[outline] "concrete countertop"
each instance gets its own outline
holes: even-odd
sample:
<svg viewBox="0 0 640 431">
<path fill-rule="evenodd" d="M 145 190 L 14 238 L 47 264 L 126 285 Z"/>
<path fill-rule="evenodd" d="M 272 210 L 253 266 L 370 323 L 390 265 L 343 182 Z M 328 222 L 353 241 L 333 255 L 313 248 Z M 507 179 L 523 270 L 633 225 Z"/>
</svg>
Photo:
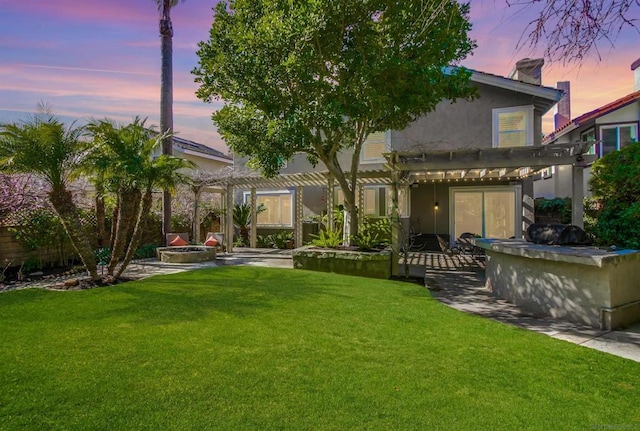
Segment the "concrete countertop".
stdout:
<svg viewBox="0 0 640 431">
<path fill-rule="evenodd" d="M 640 261 L 640 251 L 636 250 L 614 250 L 616 251 L 589 246 L 563 246 L 534 244 L 521 239 L 499 239 L 477 238 L 471 240 L 475 246 L 491 252 L 495 252 L 528 258 L 580 264 L 599 267 L 607 265 L 614 265 L 623 260 L 632 259 Z"/>
</svg>

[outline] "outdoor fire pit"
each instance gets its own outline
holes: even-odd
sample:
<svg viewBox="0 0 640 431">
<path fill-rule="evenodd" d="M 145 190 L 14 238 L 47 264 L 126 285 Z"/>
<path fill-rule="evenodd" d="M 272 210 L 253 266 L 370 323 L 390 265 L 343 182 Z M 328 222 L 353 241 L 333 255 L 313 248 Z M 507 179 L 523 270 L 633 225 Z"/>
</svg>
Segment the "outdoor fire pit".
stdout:
<svg viewBox="0 0 640 431">
<path fill-rule="evenodd" d="M 160 247 L 156 249 L 158 260 L 167 263 L 194 263 L 210 261 L 214 261 L 216 258 L 216 248 L 207 246 L 182 246 L 180 247 Z"/>
</svg>

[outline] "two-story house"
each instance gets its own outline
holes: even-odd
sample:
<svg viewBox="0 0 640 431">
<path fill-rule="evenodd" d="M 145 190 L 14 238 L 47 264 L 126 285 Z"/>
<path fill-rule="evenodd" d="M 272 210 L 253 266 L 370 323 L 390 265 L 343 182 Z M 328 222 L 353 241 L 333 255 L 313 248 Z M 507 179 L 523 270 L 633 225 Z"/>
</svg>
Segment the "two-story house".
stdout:
<svg viewBox="0 0 640 431">
<path fill-rule="evenodd" d="M 552 145 L 576 142 L 595 142 L 588 153 L 599 157 L 622 148 L 638 140 L 638 136 L 640 125 L 640 58 L 631 64 L 631 69 L 634 75 L 634 92 L 575 118 L 571 119 L 570 109 L 570 95 L 567 90 L 558 105 L 558 114 L 556 118 L 555 131 L 543 139 L 543 145 Z M 557 165 L 543 171 L 534 183 L 535 197 L 547 198 L 566 197 L 571 197 L 573 184 L 581 179 L 576 179 L 570 166 Z M 590 167 L 586 167 L 582 181 L 584 189 L 588 191 L 588 182 L 590 178 Z M 569 83 L 565 82 L 561 84 L 568 90 Z"/>
<path fill-rule="evenodd" d="M 357 194 L 361 216 L 388 216 L 392 211 L 391 199 L 396 185 L 399 198 L 399 212 L 407 229 L 427 234 L 440 234 L 453 240 L 466 231 L 486 237 L 502 238 L 521 237 L 528 223 L 533 222 L 533 175 L 540 170 L 556 164 L 575 164 L 582 156 L 582 144 L 541 145 L 542 117 L 561 99 L 562 91 L 541 85 L 542 59 L 520 60 L 509 78 L 472 70 L 471 83 L 477 88 L 478 98 L 472 101 L 441 102 L 436 110 L 416 120 L 403 130 L 390 130 L 369 135 L 362 152 Z M 339 203 L 341 194 L 322 165 L 314 167 L 307 162 L 304 155 L 298 155 L 286 163 L 278 177 L 269 179 L 246 175 L 234 178 L 229 184 L 227 203 L 232 203 L 232 195 L 239 201 L 263 203 L 268 210 L 257 215 L 256 222 L 259 229 L 264 227 L 293 229 L 296 234 L 296 244 L 300 244 L 303 218 L 329 210 Z M 234 162 L 239 169 L 247 160 L 235 157 Z M 343 154 L 343 166 L 349 166 L 350 154 Z"/>
</svg>

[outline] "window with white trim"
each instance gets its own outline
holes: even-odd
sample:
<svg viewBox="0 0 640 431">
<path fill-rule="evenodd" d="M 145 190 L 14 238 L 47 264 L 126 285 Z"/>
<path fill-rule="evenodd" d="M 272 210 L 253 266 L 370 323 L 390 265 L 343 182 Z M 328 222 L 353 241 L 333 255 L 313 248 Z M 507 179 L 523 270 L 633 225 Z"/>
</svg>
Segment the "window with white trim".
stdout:
<svg viewBox="0 0 640 431">
<path fill-rule="evenodd" d="M 383 217 L 391 215 L 392 211 L 392 195 L 393 191 L 390 186 L 378 185 L 366 185 L 363 190 L 364 196 L 364 215 L 372 217 Z M 398 193 L 398 211 L 401 216 L 408 216 L 408 188 L 399 188 Z M 335 205 L 343 204 L 344 200 L 344 194 L 338 186 L 335 191 Z"/>
<path fill-rule="evenodd" d="M 257 192 L 256 198 L 257 206 L 264 205 L 265 210 L 257 214 L 257 226 L 284 226 L 289 227 L 293 226 L 293 193 L 288 190 L 277 190 L 273 191 Z M 245 191 L 244 196 L 245 203 L 250 203 L 250 193 Z"/>
<path fill-rule="evenodd" d="M 597 144 L 598 148 L 598 155 L 602 156 L 625 147 L 632 143 L 637 141 L 638 137 L 637 128 L 637 124 L 622 124 L 620 125 L 608 125 L 600 127 L 600 135 L 601 143 Z"/>
<path fill-rule="evenodd" d="M 596 141 L 596 137 L 595 130 L 593 128 L 581 133 L 581 141 L 584 142 L 591 142 Z M 587 154 L 591 155 L 595 155 L 596 153 L 596 148 L 599 144 L 593 144 L 589 149 Z"/>
<path fill-rule="evenodd" d="M 362 147 L 360 157 L 362 163 L 375 163 L 384 162 L 385 160 L 383 153 L 387 152 L 388 148 L 387 143 L 387 132 L 384 131 L 380 132 L 374 132 L 369 134 Z"/>
<path fill-rule="evenodd" d="M 517 147 L 533 145 L 533 130 L 534 108 L 532 105 L 524 106 L 492 109 L 493 121 L 493 139 L 492 146 L 496 148 Z"/>
</svg>

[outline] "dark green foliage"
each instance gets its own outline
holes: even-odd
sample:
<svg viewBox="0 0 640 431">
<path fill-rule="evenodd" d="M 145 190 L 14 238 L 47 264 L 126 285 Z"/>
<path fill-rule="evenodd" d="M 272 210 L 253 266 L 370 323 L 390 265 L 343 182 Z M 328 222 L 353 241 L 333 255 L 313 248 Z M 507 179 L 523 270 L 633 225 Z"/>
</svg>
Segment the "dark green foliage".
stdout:
<svg viewBox="0 0 640 431">
<path fill-rule="evenodd" d="M 32 251 L 39 250 L 37 261 L 39 268 L 50 266 L 66 266 L 73 258 L 73 251 L 69 237 L 59 217 L 51 210 L 44 208 L 30 210 L 25 210 L 14 216 L 17 224 L 8 228 L 22 244 L 26 251 Z"/>
<path fill-rule="evenodd" d="M 565 224 L 570 224 L 572 217 L 572 202 L 571 198 L 559 198 L 549 199 L 539 198 L 534 201 L 534 206 L 536 222 L 547 222 L 545 223 L 553 222 Z"/>
<path fill-rule="evenodd" d="M 281 249 L 291 248 L 294 239 L 293 232 L 289 231 L 280 231 L 272 235 L 274 245 L 276 248 Z"/>
<path fill-rule="evenodd" d="M 100 248 L 94 251 L 95 256 L 98 264 L 103 266 L 107 264 L 110 260 L 111 258 L 111 249 L 107 247 L 103 247 L 105 248 Z"/>
<path fill-rule="evenodd" d="M 359 233 L 354 236 L 354 242 L 361 250 L 369 250 L 375 248 L 383 248 L 387 246 L 391 243 L 391 222 L 389 218 L 381 218 L 377 219 L 373 218 L 365 218 L 363 225 Z"/>
<path fill-rule="evenodd" d="M 271 248 L 274 246 L 274 242 L 273 235 L 257 235 L 257 242 L 256 244 L 258 248 Z"/>
<path fill-rule="evenodd" d="M 133 258 L 139 259 L 144 258 L 148 258 L 156 256 L 156 251 L 157 245 L 155 244 L 147 244 L 140 246 L 136 251 Z"/>
<path fill-rule="evenodd" d="M 336 248 L 342 244 L 343 240 L 343 234 L 341 230 L 337 229 L 332 231 L 330 230 L 320 230 L 318 234 L 311 234 L 312 244 L 316 246 L 328 248 Z"/>
<path fill-rule="evenodd" d="M 620 150 L 608 154 L 596 161 L 593 166 L 590 184 L 595 201 L 589 213 L 595 217 L 593 231 L 599 244 L 635 249 L 640 249 L 640 144 L 636 142 Z"/>
</svg>

